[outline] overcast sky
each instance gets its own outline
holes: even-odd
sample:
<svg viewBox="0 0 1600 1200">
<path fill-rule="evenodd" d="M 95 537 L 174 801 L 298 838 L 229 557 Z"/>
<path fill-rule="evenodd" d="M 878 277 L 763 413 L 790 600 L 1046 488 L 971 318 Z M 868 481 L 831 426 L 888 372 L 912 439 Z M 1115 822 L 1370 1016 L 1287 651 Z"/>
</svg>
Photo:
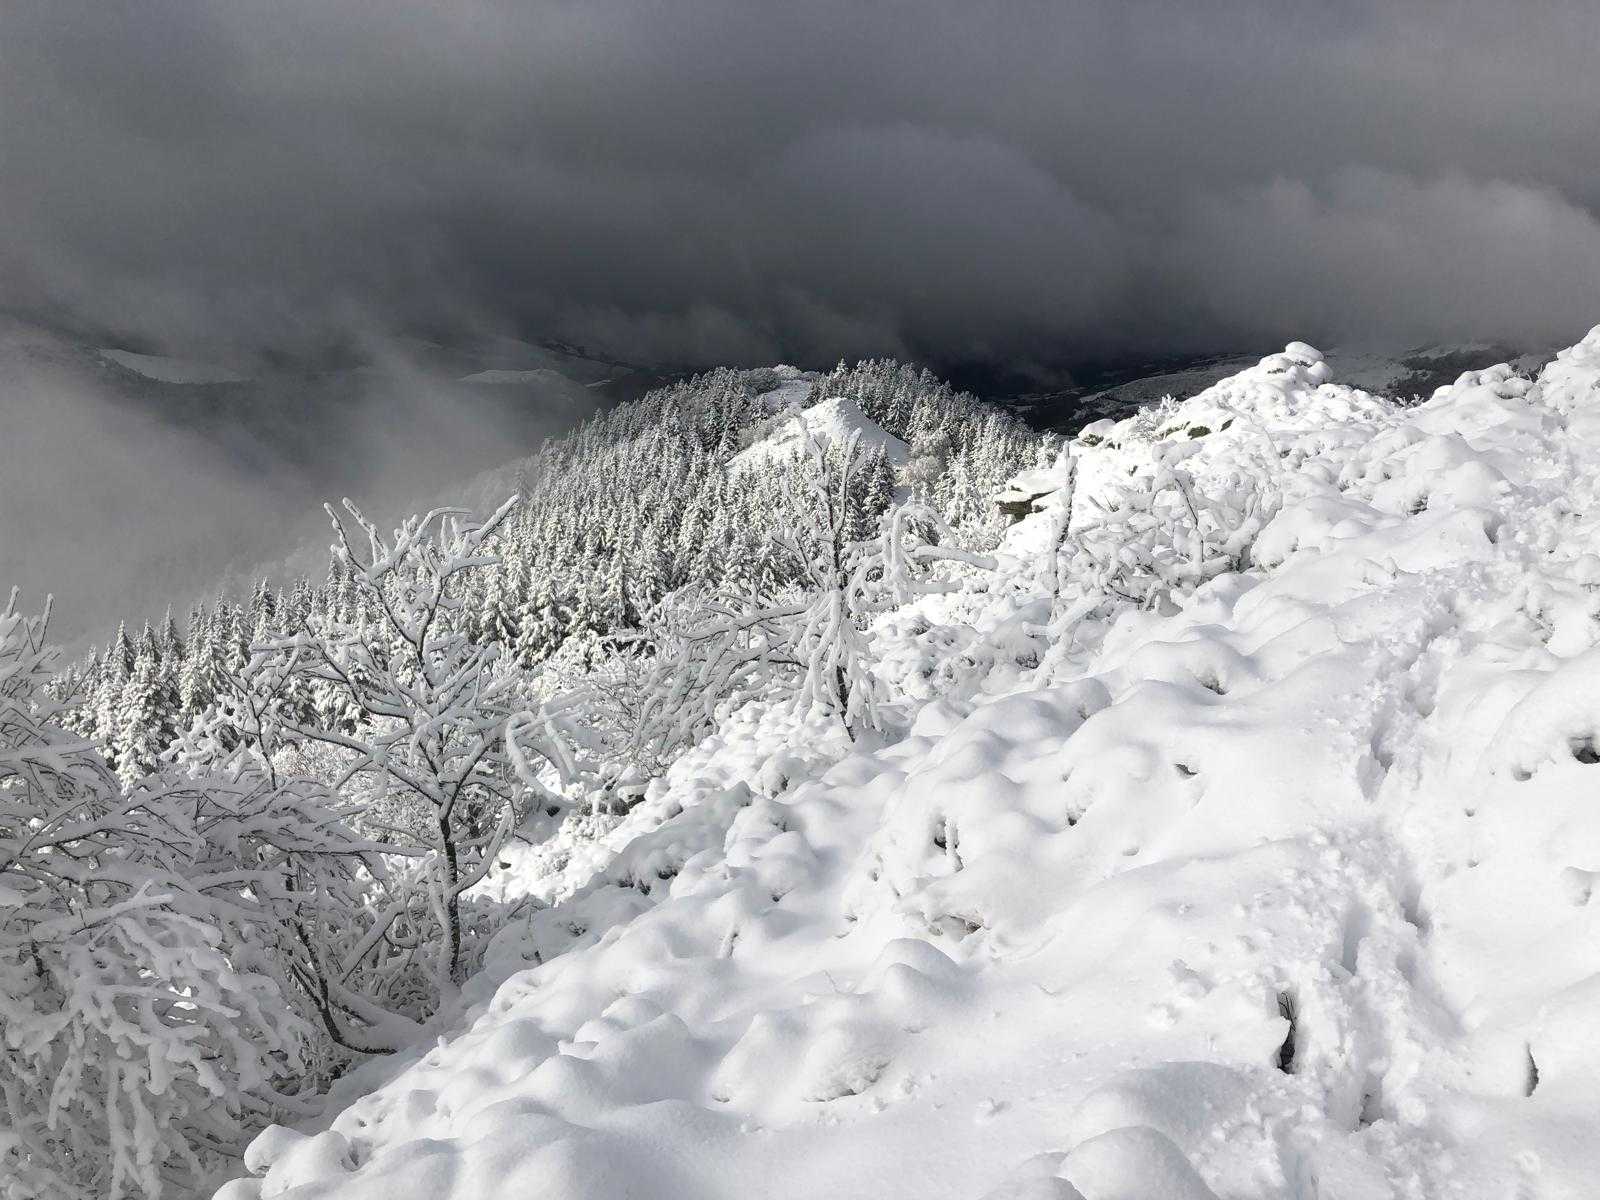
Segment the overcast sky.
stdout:
<svg viewBox="0 0 1600 1200">
<path fill-rule="evenodd" d="M 1575 339 L 1600 316 L 1600 5 L 1580 3 L 1377 3 L 1187 0 L 1027 3 L 765 0 L 5 0 L 0 6 L 0 305 L 56 309 L 175 349 L 314 346 L 339 329 L 435 328 L 567 337 L 653 361 L 826 361 L 841 355 L 891 351 L 932 360 L 1063 361 L 1123 353 L 1249 347 L 1298 336 L 1327 343 Z"/>
</svg>

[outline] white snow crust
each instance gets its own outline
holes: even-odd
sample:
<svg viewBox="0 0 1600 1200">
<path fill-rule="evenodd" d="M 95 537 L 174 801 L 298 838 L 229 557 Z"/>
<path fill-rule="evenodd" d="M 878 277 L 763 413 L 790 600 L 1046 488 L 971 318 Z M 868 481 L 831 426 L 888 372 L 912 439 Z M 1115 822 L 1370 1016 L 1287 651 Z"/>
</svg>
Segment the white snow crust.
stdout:
<svg viewBox="0 0 1600 1200">
<path fill-rule="evenodd" d="M 895 744 L 849 744 L 835 726 L 747 708 L 652 786 L 647 799 L 547 890 L 556 900 L 503 933 L 458 1025 L 410 1061 L 367 1070 L 368 1093 L 319 1126 L 263 1133 L 223 1200 L 574 1200 L 871 1197 L 881 1200 L 1178 1200 L 1585 1197 L 1600 1193 L 1600 752 L 1600 328 L 1529 381 L 1503 366 L 1470 373 L 1413 409 L 1337 383 L 1319 352 L 1299 342 L 1176 406 L 1128 418 L 1065 450 L 1080 466 L 1074 519 L 1179 444 L 1197 481 L 1245 469 L 1283 493 L 1247 570 L 1218 577 L 1169 611 L 1126 611 L 1048 672 L 1021 648 L 1042 618 L 1037 563 L 1058 516 L 1050 504 L 1010 530 L 997 579 L 886 615 L 873 637 L 911 726 Z M 827 430 L 856 427 L 837 400 L 808 410 Z"/>
</svg>

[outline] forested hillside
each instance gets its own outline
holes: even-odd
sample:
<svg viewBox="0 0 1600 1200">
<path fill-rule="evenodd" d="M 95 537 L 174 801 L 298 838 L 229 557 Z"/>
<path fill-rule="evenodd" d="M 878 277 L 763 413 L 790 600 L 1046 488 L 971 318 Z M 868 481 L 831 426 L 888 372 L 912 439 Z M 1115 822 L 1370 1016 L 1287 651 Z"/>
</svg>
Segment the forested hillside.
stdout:
<svg viewBox="0 0 1600 1200">
<path fill-rule="evenodd" d="M 529 672 L 560 651 L 579 664 L 592 663 L 616 637 L 638 632 L 652 606 L 687 585 L 770 599 L 799 584 L 803 567 L 772 536 L 795 520 L 782 460 L 762 470 L 729 470 L 733 460 L 819 398 L 843 397 L 855 401 L 868 421 L 911 446 L 911 461 L 896 471 L 880 446 L 865 448 L 848 490 L 850 538 L 869 537 L 897 494 L 929 504 L 973 546 L 993 541 L 1002 523 L 992 496 L 1013 472 L 1046 460 L 1049 444 L 1015 420 L 922 372 L 888 361 L 871 361 L 818 377 L 791 370 L 717 370 L 618 406 L 511 466 L 496 469 L 466 487 L 488 512 L 514 493 L 518 500 L 489 544 L 500 561 L 464 581 L 461 602 L 475 639 L 496 644 Z M 153 770 L 163 752 L 215 703 L 219 676 L 246 663 L 251 645 L 328 617 L 370 624 L 339 561 L 322 578 L 262 579 L 247 596 L 223 597 L 197 607 L 181 625 L 170 615 L 133 633 L 125 624 L 97 654 L 66 672 L 59 684 L 72 727 L 95 739 L 126 781 Z"/>
</svg>

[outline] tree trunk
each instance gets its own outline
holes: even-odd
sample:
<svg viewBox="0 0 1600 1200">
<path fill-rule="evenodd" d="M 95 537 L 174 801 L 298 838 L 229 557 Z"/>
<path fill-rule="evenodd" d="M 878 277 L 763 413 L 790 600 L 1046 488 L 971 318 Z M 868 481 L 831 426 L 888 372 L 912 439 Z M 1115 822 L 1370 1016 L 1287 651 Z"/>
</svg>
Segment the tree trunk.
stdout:
<svg viewBox="0 0 1600 1200">
<path fill-rule="evenodd" d="M 439 835 L 444 857 L 444 904 L 448 945 L 448 978 L 451 985 L 459 986 L 463 981 L 461 974 L 461 947 L 462 937 L 458 894 L 459 874 L 458 849 L 450 827 L 448 817 L 440 816 L 438 824 Z"/>
<path fill-rule="evenodd" d="M 851 725 L 849 717 L 849 689 L 846 674 L 842 667 L 834 667 L 838 709 L 842 723 L 849 739 L 853 744 L 856 740 L 856 735 Z"/>
</svg>

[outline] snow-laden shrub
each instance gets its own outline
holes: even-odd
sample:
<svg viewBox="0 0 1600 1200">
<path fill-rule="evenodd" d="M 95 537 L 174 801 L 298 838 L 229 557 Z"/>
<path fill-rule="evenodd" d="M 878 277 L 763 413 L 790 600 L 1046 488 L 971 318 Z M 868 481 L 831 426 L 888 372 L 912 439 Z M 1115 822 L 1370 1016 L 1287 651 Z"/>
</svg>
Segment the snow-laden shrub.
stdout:
<svg viewBox="0 0 1600 1200">
<path fill-rule="evenodd" d="M 412 847 L 365 839 L 355 827 L 360 808 L 338 793 L 323 776 L 348 772 L 348 754 L 336 762 L 323 742 L 291 740 L 299 680 L 286 659 L 269 649 L 257 653 L 240 671 L 221 673 L 215 710 L 184 737 L 177 755 L 179 769 L 155 780 L 177 804 L 193 836 L 171 855 L 170 868 L 214 896 L 216 920 L 235 956 L 272 975 L 317 1033 L 307 1073 L 311 1085 L 323 1084 L 355 1055 L 388 1052 L 412 1041 L 436 1000 L 432 976 L 404 946 L 434 928 Z"/>
<path fill-rule="evenodd" d="M 1123 431 L 1123 443 L 1154 441 L 1161 437 L 1162 431 L 1172 420 L 1179 411 L 1179 401 L 1170 394 L 1166 394 L 1155 404 L 1140 407 L 1128 420 Z"/>
<path fill-rule="evenodd" d="M 1179 444 L 1160 447 L 1150 473 L 1138 475 L 1111 496 L 1086 498 L 1091 517 L 1069 535 L 1064 521 L 1058 551 L 1056 593 L 1072 592 L 1079 598 L 1116 600 L 1153 608 L 1174 594 L 1186 593 L 1221 574 L 1246 568 L 1256 539 L 1277 510 L 1280 501 L 1276 489 L 1260 475 L 1238 467 L 1203 484 L 1182 463 L 1192 447 Z"/>
<path fill-rule="evenodd" d="M 47 694 L 53 655 L 45 646 L 45 619 L 20 615 L 14 596 L 0 617 L 0 1046 L 0 1194 L 10 1200 L 80 1200 L 87 1196 L 191 1196 L 231 1156 L 305 1066 L 309 1031 L 269 971 L 228 941 L 217 920 L 216 897 L 169 867 L 194 851 L 200 833 L 168 791 L 149 785 L 126 791 L 94 748 L 58 725 L 59 707 Z"/>
</svg>

